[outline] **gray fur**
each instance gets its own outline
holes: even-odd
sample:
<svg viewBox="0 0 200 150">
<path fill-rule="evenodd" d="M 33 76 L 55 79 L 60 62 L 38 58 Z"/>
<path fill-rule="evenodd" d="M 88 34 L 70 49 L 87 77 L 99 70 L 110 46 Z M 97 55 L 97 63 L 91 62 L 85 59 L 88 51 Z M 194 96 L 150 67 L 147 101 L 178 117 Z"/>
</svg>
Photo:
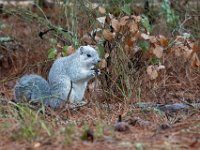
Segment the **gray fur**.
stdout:
<svg viewBox="0 0 200 150">
<path fill-rule="evenodd" d="M 19 79 L 15 87 L 15 96 L 17 101 L 20 101 L 25 98 L 25 99 L 38 102 L 39 101 L 46 105 L 47 105 L 53 108 L 57 108 L 61 107 L 64 103 L 68 102 L 73 103 L 78 103 L 82 101 L 84 96 L 88 81 L 100 73 L 94 69 L 95 66 L 100 60 L 99 56 L 96 50 L 90 46 L 81 46 L 77 51 L 69 56 L 65 57 L 59 58 L 55 61 L 50 70 L 48 78 L 48 82 L 40 76 L 36 75 L 26 75 Z M 70 86 L 72 82 L 72 87 Z"/>
</svg>

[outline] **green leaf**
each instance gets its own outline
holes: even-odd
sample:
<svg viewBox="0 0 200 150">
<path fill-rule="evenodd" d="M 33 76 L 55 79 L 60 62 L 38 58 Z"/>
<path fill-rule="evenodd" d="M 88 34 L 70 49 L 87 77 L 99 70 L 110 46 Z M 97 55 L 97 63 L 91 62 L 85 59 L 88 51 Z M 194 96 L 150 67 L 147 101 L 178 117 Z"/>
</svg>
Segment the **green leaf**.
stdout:
<svg viewBox="0 0 200 150">
<path fill-rule="evenodd" d="M 68 45 L 64 46 L 62 52 L 63 56 L 67 56 L 67 52 L 68 46 L 66 46 Z"/>
<path fill-rule="evenodd" d="M 150 33 L 151 31 L 152 33 L 152 28 L 149 22 L 149 20 L 147 16 L 143 15 L 142 14 L 141 22 L 142 26 L 146 29 L 146 31 Z"/>
<path fill-rule="evenodd" d="M 100 45 L 98 45 L 98 51 L 101 59 L 102 58 L 103 58 L 105 54 L 104 47 Z"/>
<path fill-rule="evenodd" d="M 52 135 L 50 130 L 47 126 L 43 121 L 40 121 L 41 127 L 47 132 L 48 136 L 51 136 Z"/>
<path fill-rule="evenodd" d="M 125 4 L 121 9 L 122 11 L 128 15 L 131 15 L 131 11 L 132 13 L 131 9 L 130 4 Z"/>
<path fill-rule="evenodd" d="M 51 48 L 48 53 L 48 58 L 50 59 L 54 59 L 56 57 L 57 49 L 55 48 Z"/>
<path fill-rule="evenodd" d="M 10 41 L 12 39 L 9 37 L 0 37 L 0 43 L 2 43 Z"/>
<path fill-rule="evenodd" d="M 148 51 L 148 50 L 150 46 L 149 42 L 145 41 L 140 41 L 138 44 L 138 45 L 144 52 Z"/>
<path fill-rule="evenodd" d="M 179 23 L 179 16 L 178 16 L 173 12 L 175 11 L 171 8 L 170 3 L 170 1 L 168 0 L 163 0 L 163 2 L 161 6 L 161 7 L 166 19 L 166 22 L 169 26 L 174 27 L 178 25 Z"/>
<path fill-rule="evenodd" d="M 144 148 L 144 147 L 143 143 L 135 143 L 135 146 L 136 150 L 143 150 Z"/>
<path fill-rule="evenodd" d="M 150 59 L 150 63 L 151 65 L 155 65 L 159 64 L 159 59 L 155 57 L 154 57 Z"/>
<path fill-rule="evenodd" d="M 127 4 L 132 2 L 132 4 L 134 0 L 124 0 L 124 4 L 125 2 Z"/>
</svg>

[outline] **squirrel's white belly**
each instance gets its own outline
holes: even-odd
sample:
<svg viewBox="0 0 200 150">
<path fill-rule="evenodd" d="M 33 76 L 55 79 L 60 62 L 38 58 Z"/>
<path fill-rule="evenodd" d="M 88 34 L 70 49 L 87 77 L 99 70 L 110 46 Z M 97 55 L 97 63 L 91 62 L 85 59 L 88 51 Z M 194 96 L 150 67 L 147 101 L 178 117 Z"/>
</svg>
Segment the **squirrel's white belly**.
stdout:
<svg viewBox="0 0 200 150">
<path fill-rule="evenodd" d="M 75 103 L 83 101 L 84 94 L 87 86 L 87 82 L 75 82 L 77 83 L 72 83 L 72 88 L 70 96 L 70 102 L 77 102 Z"/>
</svg>

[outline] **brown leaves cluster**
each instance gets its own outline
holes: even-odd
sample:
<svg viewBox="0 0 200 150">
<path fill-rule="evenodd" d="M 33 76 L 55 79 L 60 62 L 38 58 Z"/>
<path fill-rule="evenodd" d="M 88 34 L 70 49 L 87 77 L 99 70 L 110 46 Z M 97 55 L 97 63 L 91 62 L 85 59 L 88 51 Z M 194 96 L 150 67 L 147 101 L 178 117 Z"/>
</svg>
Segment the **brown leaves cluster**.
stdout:
<svg viewBox="0 0 200 150">
<path fill-rule="evenodd" d="M 156 79 L 159 75 L 160 70 L 165 69 L 164 61 L 161 60 L 167 55 L 173 55 L 176 57 L 181 57 L 184 59 L 188 59 L 192 67 L 200 67 L 200 62 L 198 54 L 200 50 L 199 45 L 189 40 L 188 36 L 177 36 L 175 40 L 170 40 L 166 37 L 162 35 L 152 35 L 144 29 L 141 24 L 141 17 L 135 15 L 119 17 L 117 18 L 110 14 L 105 16 L 97 18 L 98 23 L 99 21 L 100 28 L 98 28 L 98 32 L 96 32 L 94 37 L 89 40 L 87 38 L 87 44 L 94 44 L 98 44 L 100 41 L 105 40 L 111 43 L 116 43 L 121 46 L 124 52 L 130 60 L 134 58 L 134 54 L 139 51 L 143 51 L 143 49 L 139 46 L 138 42 L 145 42 L 149 44 L 144 53 L 144 54 L 147 59 L 145 61 L 153 58 L 158 60 L 158 62 L 154 64 L 154 62 L 145 67 L 148 69 L 146 71 L 148 76 L 150 80 Z M 106 68 L 106 63 L 105 59 L 111 54 L 106 53 L 102 63 L 101 68 Z M 104 10 L 100 7 L 99 10 L 103 14 Z M 90 34 L 90 37 L 94 36 Z"/>
</svg>

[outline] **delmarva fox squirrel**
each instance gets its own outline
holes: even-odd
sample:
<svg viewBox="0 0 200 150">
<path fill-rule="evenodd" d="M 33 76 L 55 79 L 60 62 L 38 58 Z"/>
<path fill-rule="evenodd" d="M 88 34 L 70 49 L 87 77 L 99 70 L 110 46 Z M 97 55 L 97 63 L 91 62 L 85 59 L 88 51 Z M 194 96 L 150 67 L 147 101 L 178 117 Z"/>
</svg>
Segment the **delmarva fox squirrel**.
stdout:
<svg viewBox="0 0 200 150">
<path fill-rule="evenodd" d="M 66 57 L 62 57 L 57 59 L 53 64 L 50 70 L 48 78 L 48 82 L 43 78 L 38 75 L 33 74 L 24 76 L 18 80 L 15 86 L 14 91 L 16 102 L 20 102 L 21 101 L 26 100 L 34 102 L 40 102 L 47 106 L 49 106 L 55 109 L 60 107 L 67 102 L 72 103 L 82 103 L 84 95 L 88 81 L 94 77 L 100 74 L 99 70 L 95 68 L 95 65 L 99 63 L 100 60 L 98 52 L 90 46 L 81 46 L 76 52 Z"/>
</svg>

